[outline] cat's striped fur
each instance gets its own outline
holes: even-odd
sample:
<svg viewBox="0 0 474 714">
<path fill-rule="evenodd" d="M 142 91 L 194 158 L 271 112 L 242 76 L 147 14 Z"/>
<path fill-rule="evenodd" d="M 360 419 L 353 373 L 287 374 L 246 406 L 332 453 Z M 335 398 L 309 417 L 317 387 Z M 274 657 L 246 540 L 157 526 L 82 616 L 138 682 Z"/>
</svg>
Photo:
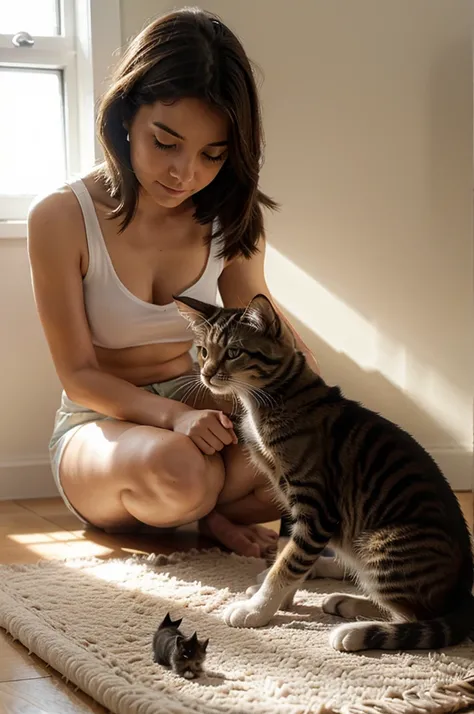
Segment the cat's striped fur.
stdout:
<svg viewBox="0 0 474 714">
<path fill-rule="evenodd" d="M 406 431 L 356 402 L 345 398 L 338 387 L 330 387 L 310 370 L 302 353 L 296 349 L 293 335 L 264 296 L 256 296 L 246 310 L 217 308 L 184 297 L 176 300 L 181 312 L 189 319 L 196 336 L 203 382 L 216 394 L 236 394 L 243 408 L 240 432 L 256 465 L 267 474 L 276 496 L 293 518 L 292 537 L 269 571 L 260 589 L 248 600 L 234 603 L 224 616 L 230 625 L 248 627 L 265 625 L 302 582 L 329 541 L 345 567 L 351 571 L 368 599 L 332 594 L 322 606 L 326 612 L 347 617 L 387 615 L 390 621 L 362 621 L 339 626 L 331 632 L 331 643 L 338 650 L 438 648 L 460 642 L 474 629 L 473 562 L 469 532 L 454 493 L 430 455 Z"/>
</svg>

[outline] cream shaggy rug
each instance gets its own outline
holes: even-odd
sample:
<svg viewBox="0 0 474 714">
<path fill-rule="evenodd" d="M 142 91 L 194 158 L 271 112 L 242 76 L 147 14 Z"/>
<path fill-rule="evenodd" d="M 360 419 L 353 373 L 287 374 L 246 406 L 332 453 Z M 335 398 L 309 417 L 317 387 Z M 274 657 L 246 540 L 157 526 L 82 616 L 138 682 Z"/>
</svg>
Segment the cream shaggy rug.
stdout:
<svg viewBox="0 0 474 714">
<path fill-rule="evenodd" d="M 436 714 L 474 710 L 474 645 L 468 644 L 434 654 L 418 653 L 393 654 L 367 653 L 357 655 L 334 652 L 328 645 L 328 630 L 339 620 L 322 613 L 318 606 L 324 594 L 341 590 L 341 583 L 327 580 L 314 581 L 297 593 L 294 611 L 278 613 L 267 628 L 250 630 L 228 628 L 222 621 L 222 611 L 229 602 L 242 595 L 264 566 L 263 561 L 224 554 L 216 550 L 121 560 L 43 561 L 35 565 L 0 566 L 0 625 L 64 676 L 115 714 L 334 714 Z M 183 616 L 182 630 L 189 635 L 196 629 L 200 638 L 210 637 L 206 676 L 196 681 L 182 679 L 152 661 L 151 636 L 168 610 L 174 619 Z M 471 682 L 458 683 L 471 674 Z"/>
</svg>

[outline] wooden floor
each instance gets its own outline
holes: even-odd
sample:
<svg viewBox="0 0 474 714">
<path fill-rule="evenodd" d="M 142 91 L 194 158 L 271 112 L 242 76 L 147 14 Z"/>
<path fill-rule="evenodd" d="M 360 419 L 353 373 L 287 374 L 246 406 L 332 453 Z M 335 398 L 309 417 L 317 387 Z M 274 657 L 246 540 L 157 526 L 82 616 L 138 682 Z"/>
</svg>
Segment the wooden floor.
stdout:
<svg viewBox="0 0 474 714">
<path fill-rule="evenodd" d="M 123 557 L 131 553 L 167 553 L 186 550 L 195 547 L 209 547 L 211 543 L 200 537 L 193 526 L 179 529 L 174 533 L 164 535 L 108 535 L 103 533 L 83 530 L 81 524 L 67 509 L 59 498 L 0 502 L 0 563 L 22 563 L 35 562 L 40 559 L 95 556 L 100 558 Z M 75 692 L 71 686 L 66 685 L 58 674 L 33 655 L 29 656 L 25 648 L 0 629 L 0 714 L 106 714 L 106 710 L 79 691 Z M 457 494 L 468 522 L 472 526 L 472 497 L 470 493 Z"/>
</svg>

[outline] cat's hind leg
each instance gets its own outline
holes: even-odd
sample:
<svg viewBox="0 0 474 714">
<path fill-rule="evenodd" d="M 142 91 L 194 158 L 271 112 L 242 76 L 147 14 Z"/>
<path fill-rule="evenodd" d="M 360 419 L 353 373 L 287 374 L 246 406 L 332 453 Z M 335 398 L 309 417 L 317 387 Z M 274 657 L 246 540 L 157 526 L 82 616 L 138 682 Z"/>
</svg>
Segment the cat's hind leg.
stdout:
<svg viewBox="0 0 474 714">
<path fill-rule="evenodd" d="M 437 649 L 457 644 L 469 636 L 473 629 L 474 615 L 474 598 L 471 593 L 472 583 L 472 561 L 466 557 L 467 565 L 454 556 L 455 546 L 439 528 L 423 529 L 416 525 L 410 528 L 406 526 L 397 530 L 373 532 L 367 534 L 364 542 L 358 541 L 358 549 L 362 562 L 369 565 L 372 575 L 370 587 L 367 591 L 371 598 L 385 609 L 389 617 L 384 621 L 367 620 L 342 624 L 332 630 L 329 636 L 330 644 L 339 651 L 357 651 L 369 649 L 398 650 L 425 649 Z M 339 604 L 341 615 L 343 605 Z"/>
<path fill-rule="evenodd" d="M 345 576 L 345 570 L 343 565 L 333 556 L 321 556 L 312 567 L 306 576 L 305 580 L 328 578 L 332 579 L 343 580 Z M 262 584 L 271 568 L 270 567 L 258 574 L 256 579 L 258 584 Z"/>
<path fill-rule="evenodd" d="M 322 610 L 327 614 L 334 615 L 348 619 L 360 617 L 369 618 L 375 618 L 384 616 L 384 611 L 369 599 L 365 597 L 342 593 L 333 593 L 325 598 L 322 603 Z"/>
<path fill-rule="evenodd" d="M 304 580 L 309 580 L 321 578 L 326 578 L 343 580 L 345 575 L 344 567 L 332 556 L 328 557 L 320 556 L 306 576 Z M 251 596 L 255 594 L 260 588 L 271 568 L 267 568 L 256 577 L 257 583 L 247 588 L 246 595 Z M 289 610 L 292 608 L 294 597 L 299 586 L 289 591 L 280 605 L 280 609 L 285 610 Z"/>
<path fill-rule="evenodd" d="M 306 578 L 307 580 L 325 578 L 343 580 L 345 576 L 345 570 L 343 565 L 333 556 L 321 556 L 312 567 Z"/>
</svg>

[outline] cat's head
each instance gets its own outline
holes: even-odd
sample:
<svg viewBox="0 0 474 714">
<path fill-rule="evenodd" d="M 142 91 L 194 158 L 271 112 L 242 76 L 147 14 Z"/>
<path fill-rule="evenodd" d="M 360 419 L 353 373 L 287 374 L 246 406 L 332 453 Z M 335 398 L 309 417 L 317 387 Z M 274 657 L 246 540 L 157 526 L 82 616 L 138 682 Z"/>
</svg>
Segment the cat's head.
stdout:
<svg viewBox="0 0 474 714">
<path fill-rule="evenodd" d="M 281 319 L 268 299 L 263 295 L 256 295 L 245 309 L 220 308 L 188 297 L 175 298 L 179 311 L 189 322 L 194 333 L 202 381 L 215 394 L 226 394 L 237 391 L 241 388 L 263 388 L 272 381 L 287 357 L 293 352 L 295 345 L 292 333 Z"/>
<path fill-rule="evenodd" d="M 198 640 L 196 631 L 193 635 L 187 638 L 183 636 L 178 636 L 176 643 L 176 654 L 179 659 L 184 665 L 189 664 L 200 665 L 204 662 L 209 641 L 209 639 L 203 640 Z"/>
</svg>

